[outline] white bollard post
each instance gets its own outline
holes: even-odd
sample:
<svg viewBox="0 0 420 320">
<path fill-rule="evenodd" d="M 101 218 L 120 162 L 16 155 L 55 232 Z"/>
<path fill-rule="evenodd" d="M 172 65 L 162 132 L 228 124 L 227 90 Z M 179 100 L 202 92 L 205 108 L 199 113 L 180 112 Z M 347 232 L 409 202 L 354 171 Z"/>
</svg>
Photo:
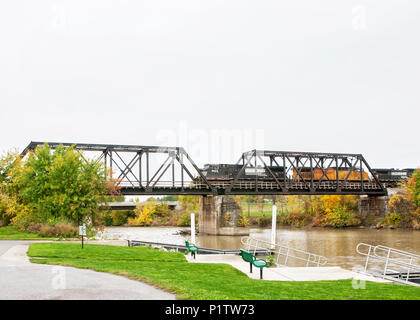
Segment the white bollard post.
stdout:
<svg viewBox="0 0 420 320">
<path fill-rule="evenodd" d="M 271 238 L 271 242 L 273 246 L 271 247 L 275 248 L 274 246 L 276 242 L 276 223 L 277 209 L 276 205 L 273 205 L 272 210 L 272 225 Z"/>
<path fill-rule="evenodd" d="M 191 243 L 195 244 L 195 214 L 193 213 L 191 213 Z"/>
</svg>

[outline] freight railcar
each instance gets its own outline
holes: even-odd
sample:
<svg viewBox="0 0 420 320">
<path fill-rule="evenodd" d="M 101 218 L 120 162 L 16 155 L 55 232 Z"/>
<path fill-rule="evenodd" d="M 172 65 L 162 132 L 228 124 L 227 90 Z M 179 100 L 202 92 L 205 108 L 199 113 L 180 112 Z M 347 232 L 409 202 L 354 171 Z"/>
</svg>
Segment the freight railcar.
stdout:
<svg viewBox="0 0 420 320">
<path fill-rule="evenodd" d="M 338 180 L 343 181 L 361 181 L 361 174 L 359 169 L 350 170 L 349 168 L 338 168 L 338 171 L 336 168 L 332 167 L 328 169 L 322 170 L 318 168 L 313 168 L 311 173 L 311 167 L 298 168 L 299 172 L 295 169 L 293 171 L 293 179 L 300 181 L 312 181 L 312 173 L 313 175 L 313 181 L 317 181 L 321 180 L 324 181 L 333 180 L 337 180 L 337 170 L 338 172 Z M 369 181 L 369 176 L 366 171 L 362 171 L 363 181 Z"/>
</svg>

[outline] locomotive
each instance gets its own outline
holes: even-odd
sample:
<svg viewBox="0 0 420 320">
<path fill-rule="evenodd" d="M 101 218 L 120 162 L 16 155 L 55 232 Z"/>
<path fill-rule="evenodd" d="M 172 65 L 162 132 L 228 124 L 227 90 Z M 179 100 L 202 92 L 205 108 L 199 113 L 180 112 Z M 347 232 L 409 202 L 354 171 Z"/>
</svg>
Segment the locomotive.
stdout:
<svg viewBox="0 0 420 320">
<path fill-rule="evenodd" d="M 373 172 L 378 178 L 381 182 L 398 182 L 398 181 L 407 179 L 411 177 L 415 170 L 416 169 L 410 168 L 403 169 L 385 168 L 379 168 L 375 169 L 372 169 Z"/>
<path fill-rule="evenodd" d="M 318 168 L 312 168 L 313 177 L 313 181 L 317 181 L 322 180 L 324 181 L 329 180 L 337 180 L 337 170 L 338 172 L 338 180 L 345 181 L 361 181 L 361 176 L 363 177 L 363 181 L 369 181 L 369 176 L 366 171 L 362 171 L 362 176 L 359 169 L 353 168 L 352 170 L 349 168 L 338 168 L 330 167 L 330 168 L 322 170 Z M 295 169 L 293 171 L 293 178 L 296 180 L 301 181 L 303 177 L 303 181 L 311 181 L 312 178 L 311 169 L 310 167 L 302 167 L 304 168 L 299 168 L 300 172 Z"/>
<path fill-rule="evenodd" d="M 206 164 L 202 170 L 202 174 L 210 181 L 229 181 L 234 179 L 239 173 L 243 165 L 237 164 Z M 244 169 L 238 179 L 241 180 L 253 180 L 257 179 L 261 181 L 268 180 L 274 180 L 271 174 L 266 168 L 261 166 L 255 167 L 248 167 Z M 274 166 L 268 166 L 268 167 L 278 180 L 284 179 L 284 167 Z"/>
</svg>

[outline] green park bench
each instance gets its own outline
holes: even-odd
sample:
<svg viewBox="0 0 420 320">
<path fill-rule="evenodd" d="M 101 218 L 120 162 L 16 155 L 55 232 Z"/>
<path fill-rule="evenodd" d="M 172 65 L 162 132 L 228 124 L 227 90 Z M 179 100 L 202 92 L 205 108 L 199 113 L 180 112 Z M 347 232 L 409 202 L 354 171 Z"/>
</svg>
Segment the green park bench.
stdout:
<svg viewBox="0 0 420 320">
<path fill-rule="evenodd" d="M 187 241 L 185 241 L 186 246 L 189 252 L 191 252 L 191 253 L 195 260 L 196 252 L 200 251 L 198 250 L 200 249 L 196 246 L 192 244 L 191 244 Z"/>
<path fill-rule="evenodd" d="M 250 263 L 250 273 L 252 273 L 252 267 L 253 265 L 258 268 L 260 268 L 260 279 L 263 279 L 263 269 L 264 267 L 268 267 L 267 261 L 263 259 L 258 259 L 250 252 L 246 250 L 240 249 L 240 254 L 243 260 Z"/>
</svg>

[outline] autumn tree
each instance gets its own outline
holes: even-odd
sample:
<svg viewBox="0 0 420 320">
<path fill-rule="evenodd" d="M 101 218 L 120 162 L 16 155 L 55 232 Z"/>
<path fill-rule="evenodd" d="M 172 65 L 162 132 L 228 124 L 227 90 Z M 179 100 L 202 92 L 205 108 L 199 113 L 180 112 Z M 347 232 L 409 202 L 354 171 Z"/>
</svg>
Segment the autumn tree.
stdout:
<svg viewBox="0 0 420 320">
<path fill-rule="evenodd" d="M 420 169 L 416 169 L 418 170 L 415 170 L 411 178 L 407 181 L 406 188 L 406 192 L 408 197 L 410 201 L 412 201 L 417 208 L 417 211 L 420 207 Z"/>
<path fill-rule="evenodd" d="M 402 192 L 393 195 L 390 199 L 388 205 L 388 213 L 385 219 L 385 224 L 390 224 L 395 226 L 399 226 L 403 225 L 407 227 L 413 227 L 419 230 L 420 226 L 420 169 L 417 169 L 409 179 L 400 183 L 400 185 Z"/>
<path fill-rule="evenodd" d="M 0 190 L 6 193 L 11 196 L 18 196 L 19 192 L 19 182 L 21 175 L 23 167 L 23 162 L 20 154 L 14 151 L 11 151 L 4 155 L 0 159 Z"/>
<path fill-rule="evenodd" d="M 183 209 L 188 210 L 193 212 L 197 212 L 199 208 L 199 200 L 200 196 L 190 195 L 181 195 L 179 196 L 178 197 L 178 201 Z"/>
<path fill-rule="evenodd" d="M 15 217 L 19 214 L 26 213 L 27 209 L 22 202 L 19 193 L 19 181 L 23 167 L 23 163 L 19 153 L 12 151 L 0 157 L 0 225 L 8 225 L 12 220 Z"/>
<path fill-rule="evenodd" d="M 53 152 L 46 143 L 31 153 L 25 162 L 20 180 L 20 194 L 24 203 L 28 205 L 32 218 L 38 222 L 44 222 L 53 223 L 57 221 L 68 221 L 76 224 L 93 217 L 97 210 L 99 203 L 103 202 L 106 191 L 105 173 L 102 165 L 98 163 L 84 159 L 79 152 L 72 147 L 66 148 L 61 146 Z"/>
</svg>

